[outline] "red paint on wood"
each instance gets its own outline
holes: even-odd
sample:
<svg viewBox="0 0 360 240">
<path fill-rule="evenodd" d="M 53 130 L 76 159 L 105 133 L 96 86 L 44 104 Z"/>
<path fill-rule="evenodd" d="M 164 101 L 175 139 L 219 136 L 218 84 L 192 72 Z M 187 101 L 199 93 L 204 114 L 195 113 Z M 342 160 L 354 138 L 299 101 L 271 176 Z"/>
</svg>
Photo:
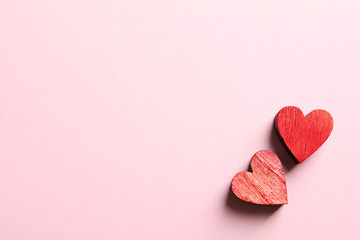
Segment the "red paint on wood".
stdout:
<svg viewBox="0 0 360 240">
<path fill-rule="evenodd" d="M 232 181 L 231 186 L 232 190 L 237 197 L 247 202 L 258 204 L 271 205 L 288 204 L 287 196 L 286 181 L 284 171 L 281 162 L 275 153 L 265 150 L 257 152 L 252 158 L 250 163 L 253 173 L 249 172 L 241 172 L 235 175 Z"/>
<path fill-rule="evenodd" d="M 301 163 L 317 150 L 328 138 L 333 128 L 333 118 L 326 110 L 314 110 L 305 117 L 302 111 L 297 107 L 289 106 L 281 109 L 278 113 L 275 121 L 276 125 L 276 129 L 281 140 L 284 145 L 298 163 Z"/>
</svg>

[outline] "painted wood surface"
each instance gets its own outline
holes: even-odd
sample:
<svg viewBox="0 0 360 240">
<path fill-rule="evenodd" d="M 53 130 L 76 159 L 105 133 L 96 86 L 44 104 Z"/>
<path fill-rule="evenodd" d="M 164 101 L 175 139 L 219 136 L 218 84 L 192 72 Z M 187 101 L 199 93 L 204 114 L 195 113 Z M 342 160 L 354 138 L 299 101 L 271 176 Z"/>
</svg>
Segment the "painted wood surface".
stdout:
<svg viewBox="0 0 360 240">
<path fill-rule="evenodd" d="M 233 192 L 236 196 L 244 201 L 256 204 L 271 205 L 288 204 L 287 195 L 286 180 L 282 165 L 276 154 L 270 151 L 264 150 L 259 151 L 252 157 L 250 165 L 253 172 L 241 172 L 235 175 L 232 181 L 231 186 Z"/>
<path fill-rule="evenodd" d="M 333 128 L 333 118 L 327 111 L 318 109 L 311 112 L 305 117 L 302 111 L 298 107 L 288 106 L 281 109 L 276 116 L 275 123 L 276 130 L 281 141 L 287 150 L 296 162 L 301 163 L 317 150 L 329 137 Z"/>
</svg>

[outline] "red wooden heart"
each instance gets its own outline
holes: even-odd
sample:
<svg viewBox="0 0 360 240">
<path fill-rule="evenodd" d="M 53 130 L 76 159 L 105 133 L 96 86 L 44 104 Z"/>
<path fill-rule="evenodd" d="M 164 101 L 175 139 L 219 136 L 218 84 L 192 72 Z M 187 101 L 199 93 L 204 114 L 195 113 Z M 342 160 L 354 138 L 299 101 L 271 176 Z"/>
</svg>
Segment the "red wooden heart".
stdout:
<svg viewBox="0 0 360 240">
<path fill-rule="evenodd" d="M 235 175 L 232 181 L 231 186 L 232 190 L 237 197 L 247 202 L 266 205 L 273 205 L 286 204 L 288 203 L 287 196 L 286 181 L 284 171 L 281 162 L 275 153 L 265 150 L 257 152 L 252 158 L 250 163 L 253 173 L 249 172 L 241 172 Z"/>
<path fill-rule="evenodd" d="M 333 118 L 326 110 L 314 110 L 305 117 L 301 110 L 297 107 L 289 106 L 281 109 L 277 114 L 275 122 L 276 130 L 282 143 L 295 160 L 299 163 L 301 163 L 317 150 L 328 138 L 333 128 Z"/>
</svg>

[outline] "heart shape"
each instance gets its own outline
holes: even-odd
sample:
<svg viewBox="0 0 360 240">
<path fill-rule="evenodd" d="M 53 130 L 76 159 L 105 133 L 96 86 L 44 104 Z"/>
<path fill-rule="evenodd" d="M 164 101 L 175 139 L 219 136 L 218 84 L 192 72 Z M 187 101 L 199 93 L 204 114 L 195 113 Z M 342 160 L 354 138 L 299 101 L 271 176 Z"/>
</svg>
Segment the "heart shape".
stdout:
<svg viewBox="0 0 360 240">
<path fill-rule="evenodd" d="M 298 107 L 288 106 L 281 109 L 278 113 L 275 120 L 275 128 L 282 143 L 296 162 L 301 163 L 317 150 L 328 138 L 333 128 L 333 118 L 327 111 L 318 109 L 311 112 L 305 117 L 302 111 Z"/>
<path fill-rule="evenodd" d="M 253 172 L 241 172 L 235 175 L 232 181 L 231 186 L 233 193 L 239 198 L 247 202 L 256 204 L 271 205 L 288 204 L 287 196 L 286 181 L 284 171 L 281 162 L 275 153 L 265 150 L 261 150 L 254 154 L 251 160 L 250 165 Z"/>
</svg>

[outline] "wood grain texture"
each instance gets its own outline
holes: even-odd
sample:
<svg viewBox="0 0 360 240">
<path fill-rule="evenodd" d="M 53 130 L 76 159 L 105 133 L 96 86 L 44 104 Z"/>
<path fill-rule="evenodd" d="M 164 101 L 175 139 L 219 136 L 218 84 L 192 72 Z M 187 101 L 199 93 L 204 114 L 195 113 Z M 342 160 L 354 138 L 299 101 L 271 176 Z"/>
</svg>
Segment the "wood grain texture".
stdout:
<svg viewBox="0 0 360 240">
<path fill-rule="evenodd" d="M 280 205 L 288 203 L 287 196 L 286 181 L 284 171 L 281 162 L 275 153 L 265 150 L 261 150 L 253 155 L 250 165 L 253 172 L 241 172 L 235 175 L 232 181 L 231 186 L 233 192 L 236 196 L 244 201 L 256 204 L 269 205 Z"/>
<path fill-rule="evenodd" d="M 278 113 L 275 120 L 275 127 L 278 135 L 282 143 L 293 158 L 297 163 L 301 163 L 317 150 L 327 139 L 330 135 L 333 128 L 333 118 L 327 111 L 319 109 L 311 112 L 305 117 L 302 111 L 298 107 L 288 106 L 281 109 Z"/>
</svg>

